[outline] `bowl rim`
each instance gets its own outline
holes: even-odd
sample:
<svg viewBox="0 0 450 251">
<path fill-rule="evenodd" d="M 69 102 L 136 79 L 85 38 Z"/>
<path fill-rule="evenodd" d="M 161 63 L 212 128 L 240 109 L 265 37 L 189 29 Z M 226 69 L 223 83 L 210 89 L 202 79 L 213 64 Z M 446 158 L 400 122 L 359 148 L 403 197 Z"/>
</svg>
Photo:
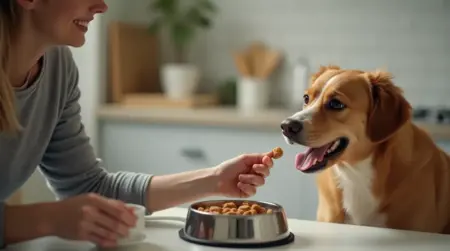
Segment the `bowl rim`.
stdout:
<svg viewBox="0 0 450 251">
<path fill-rule="evenodd" d="M 253 203 L 251 202 L 258 203 L 268 205 L 277 208 L 273 210 L 273 213 L 281 213 L 285 214 L 284 209 L 280 204 L 273 202 L 261 201 L 255 200 L 233 199 L 228 200 L 224 199 L 214 199 L 212 200 L 206 200 L 198 201 L 189 205 L 189 211 L 194 211 L 195 213 L 207 216 L 220 217 L 227 217 L 227 218 L 231 217 L 235 218 L 236 217 L 240 218 L 259 217 L 265 217 L 273 215 L 271 214 L 267 214 L 245 215 L 231 215 L 217 214 L 213 214 L 206 212 L 198 210 L 193 206 L 203 203 L 226 202 L 224 203 L 231 202 L 246 202 Z"/>
</svg>

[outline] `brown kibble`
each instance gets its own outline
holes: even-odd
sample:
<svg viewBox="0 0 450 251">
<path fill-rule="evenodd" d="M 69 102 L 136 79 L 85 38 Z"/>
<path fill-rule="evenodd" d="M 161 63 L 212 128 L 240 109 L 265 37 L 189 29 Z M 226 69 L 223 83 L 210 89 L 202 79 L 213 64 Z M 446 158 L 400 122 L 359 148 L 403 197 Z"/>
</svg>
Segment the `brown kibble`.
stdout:
<svg viewBox="0 0 450 251">
<path fill-rule="evenodd" d="M 251 207 L 251 209 L 259 210 L 257 209 L 261 207 L 257 204 L 253 204 Z"/>
<path fill-rule="evenodd" d="M 278 159 L 282 157 L 283 156 L 283 152 L 282 148 L 278 147 L 277 147 L 272 150 L 273 154 L 272 158 L 274 159 Z"/>
<path fill-rule="evenodd" d="M 264 208 L 257 204 L 253 204 L 251 208 L 253 210 L 257 211 L 259 213 L 264 213 L 266 212 L 265 208 Z"/>
<path fill-rule="evenodd" d="M 246 211 L 250 210 L 251 207 L 248 205 L 241 205 L 238 209 Z"/>
<path fill-rule="evenodd" d="M 266 213 L 269 214 L 273 213 L 273 210 L 271 209 L 267 209 Z"/>
<path fill-rule="evenodd" d="M 210 206 L 198 206 L 197 210 L 217 215 L 217 214 L 230 215 L 250 215 L 265 214 L 272 213 L 272 209 L 267 209 L 260 205 L 256 203 L 252 203 L 252 204 L 246 201 L 244 201 L 238 208 L 235 202 L 228 202 L 221 204 L 223 205 L 216 206 L 218 205 Z"/>
<path fill-rule="evenodd" d="M 237 207 L 235 203 L 231 202 L 227 203 L 226 203 L 222 206 L 225 208 L 236 208 Z"/>
<path fill-rule="evenodd" d="M 223 208 L 222 211 L 222 213 L 227 213 L 231 211 L 231 209 L 229 208 Z"/>
<path fill-rule="evenodd" d="M 252 214 L 250 215 L 255 215 L 259 213 L 255 210 L 253 209 L 252 208 L 249 212 Z"/>
<path fill-rule="evenodd" d="M 246 211 L 241 215 L 252 215 L 251 211 Z"/>
</svg>

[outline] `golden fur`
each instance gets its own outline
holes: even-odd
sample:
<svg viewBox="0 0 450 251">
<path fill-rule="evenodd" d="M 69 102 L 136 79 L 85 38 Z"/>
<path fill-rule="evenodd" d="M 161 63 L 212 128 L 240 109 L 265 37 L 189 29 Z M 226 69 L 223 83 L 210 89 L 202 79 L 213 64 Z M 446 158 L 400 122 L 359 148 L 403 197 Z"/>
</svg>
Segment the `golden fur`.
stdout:
<svg viewBox="0 0 450 251">
<path fill-rule="evenodd" d="M 350 141 L 348 147 L 338 158 L 329 162 L 327 168 L 317 174 L 317 183 L 319 191 L 319 204 L 317 212 L 317 220 L 344 224 L 346 216 L 342 201 L 342 192 L 335 179 L 336 175 L 331 166 L 345 162 L 349 168 L 372 155 L 373 180 L 371 192 L 379 200 L 378 213 L 385 215 L 384 226 L 390 228 L 450 234 L 450 157 L 436 145 L 427 133 L 412 122 L 410 105 L 404 97 L 400 88 L 393 84 L 391 74 L 383 71 L 368 72 L 359 70 L 346 70 L 336 66 L 320 67 L 317 73 L 312 75 L 310 88 L 306 91 L 310 99 L 310 103 L 323 103 L 333 97 L 346 104 L 347 108 L 339 112 L 316 108 L 309 122 L 304 124 L 305 136 L 304 143 L 309 146 L 318 147 L 345 135 Z M 333 85 L 323 88 L 331 80 Z"/>
</svg>

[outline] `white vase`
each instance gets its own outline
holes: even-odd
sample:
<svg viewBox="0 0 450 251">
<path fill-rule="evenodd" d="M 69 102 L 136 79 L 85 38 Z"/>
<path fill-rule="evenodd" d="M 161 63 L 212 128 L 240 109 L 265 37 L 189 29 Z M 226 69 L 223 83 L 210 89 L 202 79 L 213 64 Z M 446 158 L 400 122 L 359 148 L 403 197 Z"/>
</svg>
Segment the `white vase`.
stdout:
<svg viewBox="0 0 450 251">
<path fill-rule="evenodd" d="M 240 111 L 245 114 L 254 114 L 259 111 L 263 110 L 267 108 L 269 104 L 270 86 L 268 81 L 252 78 L 243 77 L 238 80 L 237 86 L 237 106 Z"/>
<path fill-rule="evenodd" d="M 193 65 L 187 64 L 165 64 L 161 70 L 161 75 L 162 85 L 163 91 L 168 98 L 177 100 L 184 99 L 192 97 L 195 93 L 198 87 L 199 83 L 199 71 L 197 67 Z"/>
</svg>

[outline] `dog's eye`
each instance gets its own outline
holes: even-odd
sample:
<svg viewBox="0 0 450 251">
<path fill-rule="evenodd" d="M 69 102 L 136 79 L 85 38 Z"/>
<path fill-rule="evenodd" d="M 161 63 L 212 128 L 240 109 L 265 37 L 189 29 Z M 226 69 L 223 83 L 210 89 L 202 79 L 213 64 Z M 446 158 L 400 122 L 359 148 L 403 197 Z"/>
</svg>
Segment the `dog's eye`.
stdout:
<svg viewBox="0 0 450 251">
<path fill-rule="evenodd" d="M 305 94 L 303 97 L 304 103 L 305 105 L 309 103 L 309 95 Z"/>
<path fill-rule="evenodd" d="M 343 104 L 343 103 L 336 99 L 332 99 L 327 103 L 327 107 L 330 109 L 337 110 L 341 110 L 347 107 Z"/>
</svg>

